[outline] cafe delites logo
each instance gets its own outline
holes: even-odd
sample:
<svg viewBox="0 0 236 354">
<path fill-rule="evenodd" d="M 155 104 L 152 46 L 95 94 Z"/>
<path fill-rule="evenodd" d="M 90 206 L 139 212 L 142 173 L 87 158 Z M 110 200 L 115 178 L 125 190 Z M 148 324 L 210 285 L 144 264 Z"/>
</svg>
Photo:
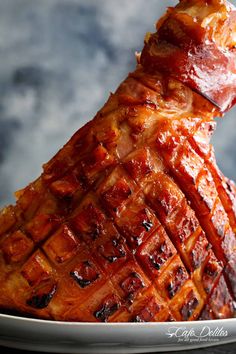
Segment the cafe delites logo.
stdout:
<svg viewBox="0 0 236 354">
<path fill-rule="evenodd" d="M 217 342 L 223 337 L 228 337 L 228 331 L 223 328 L 225 327 L 217 327 L 213 328 L 206 325 L 200 328 L 187 328 L 183 326 L 173 326 L 169 327 L 166 333 L 166 334 L 169 338 L 176 339 L 178 343 L 179 342 Z"/>
</svg>

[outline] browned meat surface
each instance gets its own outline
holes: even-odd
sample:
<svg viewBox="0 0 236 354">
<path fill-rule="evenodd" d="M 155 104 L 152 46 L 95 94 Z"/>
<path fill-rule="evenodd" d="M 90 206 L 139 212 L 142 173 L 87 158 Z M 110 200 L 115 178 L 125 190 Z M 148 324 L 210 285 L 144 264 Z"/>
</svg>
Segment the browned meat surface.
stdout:
<svg viewBox="0 0 236 354">
<path fill-rule="evenodd" d="M 138 59 L 137 69 L 128 76 L 92 121 L 76 132 L 69 142 L 45 165 L 41 176 L 23 190 L 16 193 L 17 203 L 2 210 L 0 216 L 0 308 L 5 311 L 13 311 L 41 318 L 70 321 L 111 322 L 125 321 L 144 322 L 228 318 L 233 316 L 236 296 L 236 186 L 218 170 L 210 140 L 216 125 L 214 119 L 232 106 L 236 100 L 236 10 L 224 0 L 182 0 L 176 8 L 170 9 L 157 25 L 157 32 L 146 36 L 144 49 Z"/>
</svg>

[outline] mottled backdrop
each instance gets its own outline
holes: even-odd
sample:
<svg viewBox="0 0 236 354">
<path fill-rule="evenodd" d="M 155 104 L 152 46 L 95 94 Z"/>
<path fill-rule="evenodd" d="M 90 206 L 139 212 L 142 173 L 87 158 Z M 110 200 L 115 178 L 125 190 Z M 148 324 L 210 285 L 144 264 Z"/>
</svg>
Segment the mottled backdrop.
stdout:
<svg viewBox="0 0 236 354">
<path fill-rule="evenodd" d="M 118 84 L 135 65 L 134 51 L 142 49 L 144 33 L 152 30 L 156 20 L 163 12 L 166 5 L 173 5 L 176 1 L 149 0 L 11 0 L 0 0 L 0 206 L 13 201 L 13 191 L 23 187 L 41 172 L 41 165 L 49 159 L 69 138 L 75 130 L 91 119 L 107 98 L 110 91 L 114 91 Z M 235 114 L 235 109 L 220 124 L 214 140 L 220 166 L 229 177 L 236 177 Z"/>
</svg>

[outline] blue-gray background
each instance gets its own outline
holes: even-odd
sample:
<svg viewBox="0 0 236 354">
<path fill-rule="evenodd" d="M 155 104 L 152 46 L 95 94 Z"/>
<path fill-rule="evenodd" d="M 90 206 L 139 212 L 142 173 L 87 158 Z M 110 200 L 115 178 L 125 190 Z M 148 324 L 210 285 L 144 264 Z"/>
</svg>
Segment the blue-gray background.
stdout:
<svg viewBox="0 0 236 354">
<path fill-rule="evenodd" d="M 176 1 L 150 0 L 12 0 L 0 0 L 0 206 L 13 201 L 13 191 L 23 187 L 36 177 L 41 171 L 41 165 L 49 159 L 69 138 L 75 130 L 91 119 L 107 98 L 110 91 L 114 91 L 119 83 L 135 66 L 134 51 L 142 49 L 144 33 L 153 30 L 155 22 L 163 12 L 167 5 L 173 5 Z M 235 145 L 236 133 L 235 128 L 236 110 L 232 110 L 219 125 L 214 141 L 220 166 L 229 177 L 236 177 L 236 149 Z"/>
</svg>

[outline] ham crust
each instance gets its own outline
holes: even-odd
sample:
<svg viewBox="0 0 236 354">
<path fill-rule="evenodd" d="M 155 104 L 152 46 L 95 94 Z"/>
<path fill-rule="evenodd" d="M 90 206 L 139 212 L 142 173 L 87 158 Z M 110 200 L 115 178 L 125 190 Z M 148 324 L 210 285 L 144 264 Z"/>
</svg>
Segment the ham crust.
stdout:
<svg viewBox="0 0 236 354">
<path fill-rule="evenodd" d="M 234 104 L 236 95 L 235 61 L 236 21 L 236 10 L 224 0 L 182 0 L 176 8 L 171 8 L 157 24 L 157 32 L 146 36 L 144 49 L 139 57 L 136 70 L 128 76 L 97 114 L 93 120 L 77 131 L 67 144 L 44 166 L 40 177 L 24 189 L 16 193 L 17 205 L 5 207 L 0 213 L 0 308 L 4 311 L 11 311 L 36 317 L 63 321 L 114 322 L 182 321 L 189 320 L 226 318 L 233 317 L 236 292 L 236 188 L 233 182 L 228 180 L 218 168 L 210 141 L 216 125 L 214 119 Z"/>
</svg>

